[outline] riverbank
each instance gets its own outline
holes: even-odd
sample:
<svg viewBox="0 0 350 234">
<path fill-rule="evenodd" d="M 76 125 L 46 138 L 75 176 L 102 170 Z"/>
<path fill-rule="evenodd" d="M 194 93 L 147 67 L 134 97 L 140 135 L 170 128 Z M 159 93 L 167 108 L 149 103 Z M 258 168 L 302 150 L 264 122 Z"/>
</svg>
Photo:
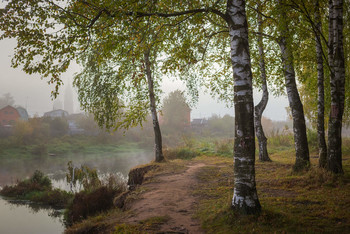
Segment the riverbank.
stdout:
<svg viewBox="0 0 350 234">
<path fill-rule="evenodd" d="M 96 154 L 105 154 L 134 151 L 138 149 L 145 149 L 144 144 L 125 141 L 116 142 L 108 138 L 100 138 L 93 136 L 71 136 L 67 135 L 61 137 L 49 138 L 44 141 L 37 141 L 36 143 L 26 144 L 19 144 L 14 137 L 0 139 L 0 160 L 10 160 L 28 158 L 32 158 L 59 157 L 63 155 L 72 155 L 83 154 L 87 155 Z"/>
<path fill-rule="evenodd" d="M 294 150 L 275 151 L 270 155 L 273 162 L 266 163 L 256 162 L 256 178 L 258 194 L 262 207 L 262 213 L 258 216 L 241 216 L 233 212 L 230 208 L 233 185 L 233 170 L 231 157 L 201 156 L 186 160 L 174 160 L 158 164 L 156 169 L 147 173 L 143 184 L 139 186 L 129 194 L 122 209 L 114 208 L 108 212 L 90 218 L 67 229 L 66 233 L 91 233 L 100 232 L 131 233 L 155 233 L 161 231 L 165 232 L 190 233 L 258 233 L 289 232 L 293 233 L 306 232 L 333 232 L 346 233 L 350 232 L 350 215 L 348 211 L 350 207 L 350 155 L 346 154 L 343 159 L 344 175 L 333 175 L 316 167 L 317 163 L 317 156 L 311 156 L 312 167 L 307 171 L 293 174 L 292 169 L 294 161 Z"/>
</svg>

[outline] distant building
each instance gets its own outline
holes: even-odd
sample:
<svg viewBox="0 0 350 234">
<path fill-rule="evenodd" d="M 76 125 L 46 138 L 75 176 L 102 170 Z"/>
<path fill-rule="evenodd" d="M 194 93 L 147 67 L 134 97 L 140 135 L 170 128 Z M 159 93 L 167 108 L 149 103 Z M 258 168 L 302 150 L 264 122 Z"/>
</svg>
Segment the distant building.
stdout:
<svg viewBox="0 0 350 234">
<path fill-rule="evenodd" d="M 77 114 L 72 114 L 68 116 L 67 121 L 68 119 L 69 134 L 72 135 L 78 135 L 85 134 L 86 132 L 85 130 L 79 127 L 77 123 L 79 120 L 80 119 L 85 117 L 85 114 L 81 113 L 75 113 Z"/>
<path fill-rule="evenodd" d="M 28 121 L 29 117 L 29 116 L 26 109 L 22 107 L 16 107 L 16 111 L 17 110 L 19 114 L 21 119 L 27 121 Z"/>
<path fill-rule="evenodd" d="M 13 107 L 8 105 L 9 106 L 3 107 L 5 108 L 0 109 L 0 125 L 3 126 L 9 125 L 13 125 L 17 119 L 21 118 L 20 114 L 19 113 L 16 108 Z"/>
<path fill-rule="evenodd" d="M 209 121 L 204 118 L 196 118 L 198 119 L 193 119 L 191 123 L 191 126 L 194 127 L 202 127 L 206 125 L 207 125 L 208 122 Z"/>
<path fill-rule="evenodd" d="M 59 118 L 63 117 L 67 117 L 68 116 L 68 112 L 64 110 L 60 109 L 56 110 L 55 110 L 48 112 L 44 113 L 44 117 Z"/>
</svg>

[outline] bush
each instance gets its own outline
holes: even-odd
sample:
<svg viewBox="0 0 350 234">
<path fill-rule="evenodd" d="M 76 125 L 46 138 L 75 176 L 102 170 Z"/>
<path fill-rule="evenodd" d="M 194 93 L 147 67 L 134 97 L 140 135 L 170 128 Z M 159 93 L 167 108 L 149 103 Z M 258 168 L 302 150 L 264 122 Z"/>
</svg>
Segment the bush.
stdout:
<svg viewBox="0 0 350 234">
<path fill-rule="evenodd" d="M 82 191 L 76 194 L 74 198 L 67 208 L 65 212 L 64 221 L 67 226 L 69 226 L 88 217 L 109 209 L 113 207 L 113 200 L 116 195 L 120 192 L 114 189 L 111 189 L 106 186 L 103 186 L 91 192 Z"/>
<path fill-rule="evenodd" d="M 30 182 L 33 183 L 39 184 L 41 187 L 49 189 L 52 187 L 51 180 L 40 171 L 38 170 L 36 170 L 30 179 Z"/>
<path fill-rule="evenodd" d="M 233 139 L 229 139 L 227 140 L 218 140 L 214 142 L 215 146 L 215 152 L 221 155 L 230 156 L 234 155 L 233 154 L 234 143 Z"/>
<path fill-rule="evenodd" d="M 57 208 L 65 208 L 68 203 L 69 205 L 69 202 L 72 197 L 72 193 L 58 189 L 53 189 L 55 190 L 51 190 L 39 192 L 34 192 L 27 194 L 24 198 L 29 200 L 31 201 L 43 203 L 52 207 Z"/>
<path fill-rule="evenodd" d="M 163 151 L 165 158 L 172 160 L 173 159 L 190 159 L 195 157 L 199 155 L 199 154 L 196 150 L 185 147 L 181 147 L 177 148 L 167 149 Z"/>
<path fill-rule="evenodd" d="M 1 195 L 13 197 L 22 198 L 30 193 L 34 192 L 47 191 L 51 190 L 52 188 L 51 180 L 40 171 L 36 170 L 32 176 L 31 178 L 22 181 L 18 181 L 16 185 L 12 186 L 5 186 L 0 192 Z"/>
</svg>

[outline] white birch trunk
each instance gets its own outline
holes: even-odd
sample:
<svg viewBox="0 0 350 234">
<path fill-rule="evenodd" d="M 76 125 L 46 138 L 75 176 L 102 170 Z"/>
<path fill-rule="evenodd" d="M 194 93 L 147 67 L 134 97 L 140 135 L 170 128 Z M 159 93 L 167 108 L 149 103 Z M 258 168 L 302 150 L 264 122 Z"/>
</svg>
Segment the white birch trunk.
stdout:
<svg viewBox="0 0 350 234">
<path fill-rule="evenodd" d="M 259 161 L 271 161 L 268 154 L 267 147 L 267 139 L 264 133 L 263 127 L 261 121 L 262 115 L 265 109 L 268 102 L 269 97 L 269 93 L 267 87 L 266 77 L 265 60 L 264 47 L 262 33 L 263 33 L 262 18 L 261 14 L 257 13 L 258 23 L 258 31 L 260 34 L 258 35 L 259 57 L 259 64 L 261 72 L 262 88 L 263 93 L 261 101 L 255 106 L 254 111 L 255 132 L 258 140 L 259 152 Z M 259 0 L 257 7 L 259 13 L 261 10 L 261 4 Z"/>
<path fill-rule="evenodd" d="M 257 194 L 255 180 L 255 147 L 254 124 L 254 111 L 252 87 L 252 76 L 249 49 L 247 23 L 245 9 L 245 1 L 241 0 L 229 0 L 227 3 L 227 13 L 229 27 L 232 67 L 233 67 L 234 87 L 235 126 L 234 162 L 234 192 L 232 202 L 232 207 L 239 212 L 245 214 L 250 214 L 259 213 L 261 209 Z"/>
<path fill-rule="evenodd" d="M 281 38 L 279 43 L 281 50 L 283 67 L 285 75 L 285 82 L 287 94 L 292 115 L 293 123 L 294 143 L 295 141 L 296 160 L 293 169 L 296 171 L 302 170 L 310 165 L 309 153 L 306 130 L 305 118 L 303 108 L 297 87 L 296 83 L 295 72 L 293 62 L 293 55 L 288 42 L 289 36 L 289 32 L 287 18 L 284 7 L 280 0 L 281 13 L 280 18 Z"/>
<path fill-rule="evenodd" d="M 155 100 L 154 89 L 152 76 L 151 69 L 151 65 L 149 57 L 149 50 L 145 52 L 144 56 L 146 71 L 146 75 L 148 83 L 148 87 L 150 102 L 150 107 L 152 116 L 153 126 L 155 138 L 155 160 L 156 162 L 160 162 L 164 160 L 164 158 L 162 150 L 162 138 L 158 119 L 157 114 L 157 112 Z"/>
<path fill-rule="evenodd" d="M 320 35 L 322 29 L 319 8 L 319 0 L 317 0 L 315 4 L 315 19 L 316 33 L 315 32 L 316 47 L 317 72 L 318 76 L 317 80 L 318 92 L 318 102 L 317 107 L 318 111 L 317 116 L 317 134 L 318 138 L 319 156 L 319 167 L 325 168 L 327 163 L 327 147 L 325 137 L 325 130 L 324 123 L 325 125 L 324 116 L 324 76 L 323 55 L 322 57 L 323 52 L 321 40 Z"/>
<path fill-rule="evenodd" d="M 331 91 L 331 108 L 329 120 L 328 135 L 328 148 L 327 169 L 335 173 L 343 173 L 342 164 L 342 149 L 341 151 L 342 143 L 341 135 L 342 127 L 342 118 L 344 110 L 345 90 L 345 67 L 343 43 L 343 0 L 334 0 L 329 2 L 329 10 L 330 14 L 329 18 L 330 22 L 329 29 L 329 33 L 333 38 L 329 41 L 330 47 L 329 45 L 330 50 L 329 55 L 332 59 L 331 64 L 331 77 L 330 81 Z"/>
</svg>

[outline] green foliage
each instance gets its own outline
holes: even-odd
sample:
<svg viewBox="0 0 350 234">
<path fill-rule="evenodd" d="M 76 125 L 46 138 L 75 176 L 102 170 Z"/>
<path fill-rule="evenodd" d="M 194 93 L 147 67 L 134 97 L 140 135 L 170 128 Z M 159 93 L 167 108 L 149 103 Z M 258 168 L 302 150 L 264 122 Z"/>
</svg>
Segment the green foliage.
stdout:
<svg viewBox="0 0 350 234">
<path fill-rule="evenodd" d="M 68 170 L 68 171 L 66 175 L 66 179 L 67 183 L 71 183 L 70 184 L 72 192 L 81 190 L 81 185 L 85 191 L 91 191 L 97 188 L 101 185 L 101 182 L 98 176 L 97 171 L 96 169 L 92 169 L 85 165 L 81 165 L 81 167 L 79 168 L 74 166 L 72 161 L 67 162 Z M 79 188 L 76 187 L 79 186 Z"/>
<path fill-rule="evenodd" d="M 225 140 L 216 140 L 214 141 L 215 149 L 215 153 L 218 155 L 231 157 L 233 156 L 234 140 L 232 139 L 229 139 Z"/>
<path fill-rule="evenodd" d="M 54 190 L 50 190 L 38 192 L 32 192 L 28 194 L 27 194 L 23 197 L 25 200 L 29 200 L 35 202 L 41 203 L 56 208 L 61 208 L 59 209 L 65 208 L 70 201 L 73 197 L 72 193 L 70 193 L 66 191 L 58 189 L 52 189 Z"/>
<path fill-rule="evenodd" d="M 52 186 L 51 180 L 40 171 L 36 170 L 30 178 L 25 180 L 19 181 L 13 186 L 6 186 L 0 191 L 0 195 L 11 197 L 18 199 L 27 200 L 44 204 L 56 208 L 64 208 L 72 197 L 72 194 L 58 189 L 53 189 Z"/>
<path fill-rule="evenodd" d="M 225 115 L 222 117 L 216 115 L 212 115 L 208 120 L 207 125 L 207 132 L 213 137 L 225 137 L 227 138 L 234 137 L 234 127 L 235 121 L 234 117 L 233 117 L 229 115 Z"/>
<path fill-rule="evenodd" d="M 33 183 L 37 184 L 43 187 L 44 188 L 51 188 L 52 184 L 51 186 L 51 180 L 40 171 L 38 170 L 36 170 L 30 179 L 30 182 Z"/>
<path fill-rule="evenodd" d="M 184 93 L 179 90 L 172 91 L 167 97 L 165 97 L 163 101 L 162 116 L 161 118 L 165 129 L 164 131 L 174 132 L 183 131 L 186 126 L 187 128 L 190 124 L 190 112 L 191 110 L 185 99 Z"/>
</svg>

